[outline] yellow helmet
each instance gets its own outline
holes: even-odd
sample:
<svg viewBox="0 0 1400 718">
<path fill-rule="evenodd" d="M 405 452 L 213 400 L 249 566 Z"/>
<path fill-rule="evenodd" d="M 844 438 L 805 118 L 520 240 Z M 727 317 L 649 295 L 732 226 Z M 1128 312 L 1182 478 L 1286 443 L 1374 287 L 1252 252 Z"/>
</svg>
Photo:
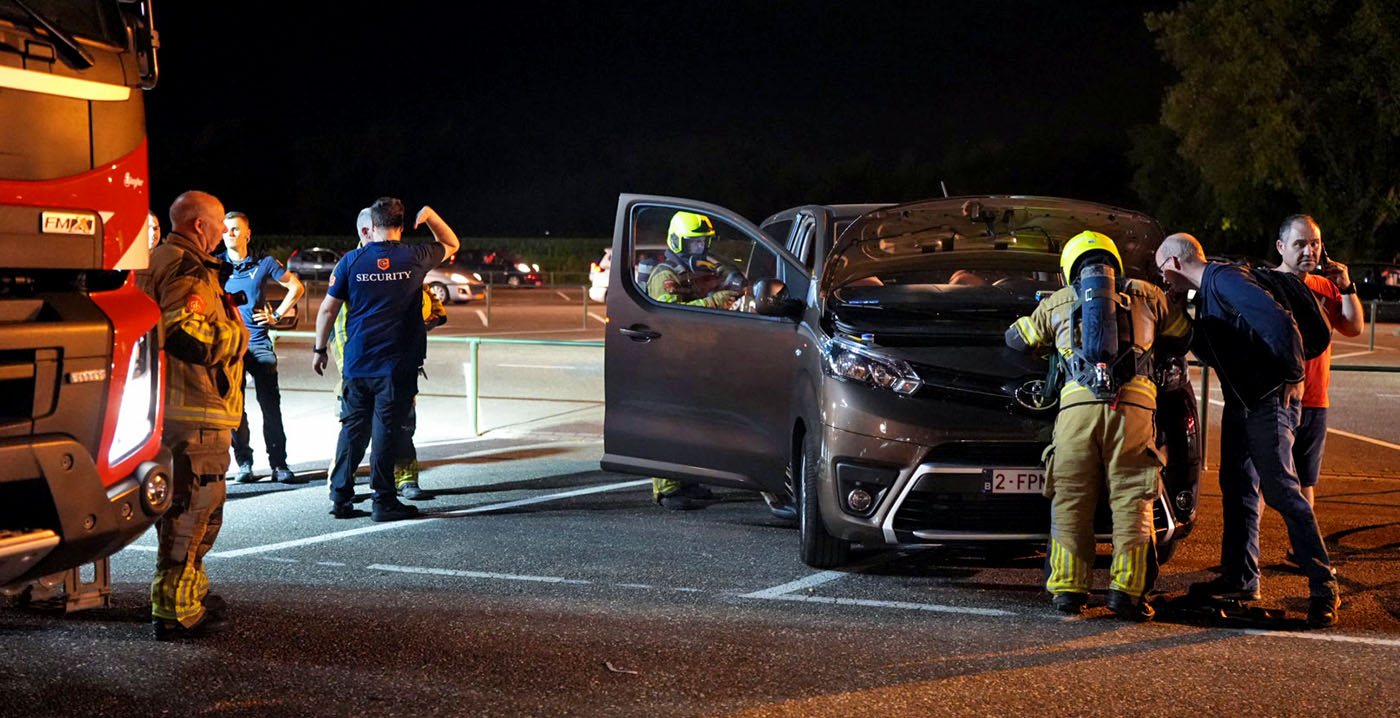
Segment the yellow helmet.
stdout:
<svg viewBox="0 0 1400 718">
<path fill-rule="evenodd" d="M 1074 272 L 1076 263 L 1088 253 L 1099 251 L 1107 252 L 1113 256 L 1116 262 L 1116 269 L 1120 277 L 1123 272 L 1122 259 L 1112 239 L 1101 233 L 1086 230 L 1074 236 L 1064 247 L 1061 254 L 1060 264 L 1066 285 L 1075 280 Z"/>
<path fill-rule="evenodd" d="M 685 211 L 678 211 L 673 216 L 670 222 L 668 233 L 667 244 L 671 251 L 677 254 L 683 254 L 686 248 L 686 240 L 696 237 L 705 237 L 707 249 L 716 234 L 712 222 L 706 215 Z"/>
</svg>

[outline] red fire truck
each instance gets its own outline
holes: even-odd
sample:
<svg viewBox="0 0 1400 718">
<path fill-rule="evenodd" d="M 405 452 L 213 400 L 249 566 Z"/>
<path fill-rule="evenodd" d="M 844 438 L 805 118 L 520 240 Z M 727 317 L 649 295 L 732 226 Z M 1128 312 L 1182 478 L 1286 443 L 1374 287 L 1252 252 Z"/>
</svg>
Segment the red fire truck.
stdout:
<svg viewBox="0 0 1400 718">
<path fill-rule="evenodd" d="M 171 502 L 170 456 L 160 445 L 165 367 L 158 306 L 133 285 L 131 271 L 147 266 L 149 191 L 143 92 L 156 84 L 156 39 L 149 0 L 0 0 L 0 588 L 12 593 L 46 577 L 65 575 L 118 551 L 146 531 Z"/>
</svg>

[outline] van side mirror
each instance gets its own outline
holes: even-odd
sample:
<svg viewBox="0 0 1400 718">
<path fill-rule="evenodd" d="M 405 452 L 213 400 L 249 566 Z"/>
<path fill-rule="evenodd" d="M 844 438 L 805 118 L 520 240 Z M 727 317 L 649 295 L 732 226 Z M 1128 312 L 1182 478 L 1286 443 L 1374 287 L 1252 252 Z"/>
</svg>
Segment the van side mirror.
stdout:
<svg viewBox="0 0 1400 718">
<path fill-rule="evenodd" d="M 752 286 L 752 291 L 755 303 L 754 311 L 761 315 L 783 317 L 794 319 L 800 318 L 804 308 L 802 302 L 790 297 L 784 282 L 775 278 L 767 278 L 756 281 Z"/>
</svg>

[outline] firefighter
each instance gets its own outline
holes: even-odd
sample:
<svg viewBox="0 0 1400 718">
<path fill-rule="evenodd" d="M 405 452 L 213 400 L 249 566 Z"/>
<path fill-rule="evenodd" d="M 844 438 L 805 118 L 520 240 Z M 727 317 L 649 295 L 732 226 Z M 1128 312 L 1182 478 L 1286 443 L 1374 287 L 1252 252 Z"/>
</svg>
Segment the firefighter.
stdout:
<svg viewBox="0 0 1400 718">
<path fill-rule="evenodd" d="M 224 209 L 217 197 L 193 190 L 180 195 L 170 207 L 171 233 L 151 252 L 149 268 L 136 273 L 136 285 L 151 296 L 161 308 L 168 368 L 162 441 L 173 454 L 173 503 L 157 523 L 158 548 L 156 573 L 151 586 L 152 616 L 157 641 L 196 635 L 204 631 L 221 602 L 208 592 L 208 580 L 202 560 L 216 539 L 221 525 L 232 428 L 238 427 L 243 409 L 243 359 L 249 335 L 236 309 L 223 291 L 217 262 L 209 253 L 222 242 Z"/>
<path fill-rule="evenodd" d="M 1060 393 L 1053 443 L 1046 453 L 1046 495 L 1052 497 L 1052 522 L 1046 586 L 1056 610 L 1069 614 L 1081 613 L 1091 588 L 1095 546 L 1093 519 L 1101 485 L 1106 482 L 1113 523 L 1113 557 L 1107 607 L 1121 619 L 1149 621 L 1155 613 L 1145 599 L 1155 583 L 1157 569 L 1152 510 L 1164 461 L 1155 433 L 1156 387 L 1151 378 L 1153 351 L 1183 351 L 1190 325 L 1181 309 L 1170 305 L 1161 289 L 1145 281 L 1123 278 L 1122 259 L 1112 239 L 1102 234 L 1086 230 L 1073 237 L 1064 247 L 1059 261 L 1067 285 L 1043 300 L 1031 315 L 1017 319 L 1006 332 L 1006 345 L 1021 351 L 1052 345 L 1068 377 Z"/>
<path fill-rule="evenodd" d="M 710 255 L 709 250 L 716 234 L 712 221 L 706 215 L 685 211 L 677 211 L 669 223 L 665 257 L 650 273 L 645 281 L 648 295 L 657 301 L 710 308 L 729 309 L 742 294 L 743 276 L 735 267 Z M 664 508 L 675 510 L 704 508 L 704 501 L 715 499 L 714 494 L 700 484 L 653 477 L 653 498 Z"/>
</svg>

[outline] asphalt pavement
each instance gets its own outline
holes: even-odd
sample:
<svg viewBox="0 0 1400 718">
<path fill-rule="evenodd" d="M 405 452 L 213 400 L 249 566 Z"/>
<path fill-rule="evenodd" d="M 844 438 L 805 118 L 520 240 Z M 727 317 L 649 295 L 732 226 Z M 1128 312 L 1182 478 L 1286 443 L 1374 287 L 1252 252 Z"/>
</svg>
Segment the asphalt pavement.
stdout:
<svg viewBox="0 0 1400 718">
<path fill-rule="evenodd" d="M 1340 575 L 1344 601 L 1341 626 L 1321 631 L 1300 630 L 1307 582 L 1282 561 L 1287 542 L 1281 519 L 1267 511 L 1263 525 L 1263 605 L 1287 612 L 1286 620 L 1241 626 L 1164 612 L 1154 624 L 1126 624 L 1110 617 L 1096 594 L 1085 617 L 1067 619 L 1052 613 L 1041 589 L 1041 555 L 1031 552 L 938 548 L 862 551 L 845 571 L 817 571 L 799 563 L 796 530 L 769 514 L 754 493 L 728 490 L 703 511 L 667 512 L 652 504 L 645 478 L 602 472 L 602 349 L 579 347 L 482 347 L 482 436 L 469 435 L 459 346 L 439 343 L 418 407 L 425 518 L 386 524 L 330 518 L 324 471 L 338 426 L 330 412 L 333 379 L 311 375 L 309 346 L 290 339 L 283 348 L 284 407 L 299 484 L 231 484 L 223 531 L 207 562 L 213 588 L 231 604 L 223 629 L 199 641 L 161 644 L 151 641 L 146 593 L 152 569 L 152 534 L 112 558 L 113 606 L 62 617 L 30 608 L 0 611 L 0 715 L 586 715 L 590 716 L 791 715 L 1400 715 L 1400 565 L 1400 437 L 1380 394 L 1400 392 L 1393 375 L 1343 375 L 1357 395 L 1332 413 L 1349 434 L 1331 436 L 1317 512 Z M 1169 597 L 1210 576 L 1218 558 L 1219 496 L 1213 471 L 1204 478 L 1200 524 L 1164 570 L 1158 587 Z M 541 327 L 542 336 L 596 339 L 599 334 Z M 1106 545 L 1097 581 L 1105 584 Z"/>
</svg>

